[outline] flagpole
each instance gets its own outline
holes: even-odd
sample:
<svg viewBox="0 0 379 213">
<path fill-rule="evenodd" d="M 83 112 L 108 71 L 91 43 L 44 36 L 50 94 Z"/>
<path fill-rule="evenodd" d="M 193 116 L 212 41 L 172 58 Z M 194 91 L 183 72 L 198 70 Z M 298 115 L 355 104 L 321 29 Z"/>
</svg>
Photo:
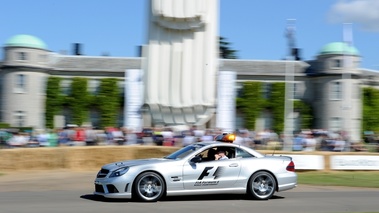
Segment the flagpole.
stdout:
<svg viewBox="0 0 379 213">
<path fill-rule="evenodd" d="M 345 49 L 343 53 L 343 69 L 342 73 L 343 89 L 342 106 L 343 114 L 346 115 L 350 115 L 350 111 L 352 107 L 352 104 L 350 99 L 351 97 L 348 90 L 350 84 L 351 74 L 351 69 L 353 68 L 351 62 L 351 56 L 349 52 L 349 50 L 353 45 L 352 24 L 353 23 L 344 23 L 343 26 L 343 41 L 345 45 L 344 46 Z M 343 125 L 343 132 L 347 134 L 348 135 L 350 135 L 349 129 L 350 129 L 348 122 L 352 121 L 350 116 L 344 116 Z M 345 150 L 347 151 L 351 151 L 349 149 L 349 145 L 345 147 L 349 150 Z M 346 141 L 347 144 L 351 142 L 347 141 Z"/>
<path fill-rule="evenodd" d="M 296 47 L 295 44 L 295 39 L 294 35 L 295 31 L 295 25 L 296 19 L 287 19 L 287 25 L 286 29 L 287 31 L 288 47 L 289 49 L 285 64 L 285 73 L 286 71 L 285 80 L 285 104 L 284 117 L 285 121 L 284 126 L 284 133 L 283 150 L 288 151 L 292 151 L 293 137 L 294 126 L 293 113 L 293 102 L 294 96 L 293 92 L 294 74 L 294 58 L 292 52 Z"/>
<path fill-rule="evenodd" d="M 350 23 L 344 23 L 343 26 L 343 42 L 346 44 L 345 47 L 346 48 L 343 53 L 343 67 L 344 69 L 342 73 L 342 78 L 343 80 L 347 80 L 351 79 L 351 68 L 352 70 L 350 56 L 348 56 L 346 55 L 351 47 L 353 46 L 352 41 L 353 43 L 352 32 L 352 24 Z M 349 99 L 346 94 L 343 98 L 343 109 L 348 109 L 351 107 L 350 104 Z"/>
</svg>

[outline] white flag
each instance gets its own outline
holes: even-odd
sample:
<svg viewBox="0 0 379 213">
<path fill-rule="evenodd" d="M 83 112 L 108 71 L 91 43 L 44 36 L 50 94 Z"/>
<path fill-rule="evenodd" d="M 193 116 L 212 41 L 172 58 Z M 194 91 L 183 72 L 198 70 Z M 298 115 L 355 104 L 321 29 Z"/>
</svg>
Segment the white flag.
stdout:
<svg viewBox="0 0 379 213">
<path fill-rule="evenodd" d="M 352 24 L 350 23 L 344 23 L 343 32 L 343 40 L 348 46 L 352 47 L 353 45 L 353 41 L 352 28 Z"/>
</svg>

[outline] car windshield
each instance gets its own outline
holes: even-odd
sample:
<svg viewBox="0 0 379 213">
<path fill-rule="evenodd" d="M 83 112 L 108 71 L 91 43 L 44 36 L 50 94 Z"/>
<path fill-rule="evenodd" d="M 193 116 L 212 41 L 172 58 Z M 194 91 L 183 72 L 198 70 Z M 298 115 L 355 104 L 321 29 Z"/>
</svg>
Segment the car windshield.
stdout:
<svg viewBox="0 0 379 213">
<path fill-rule="evenodd" d="M 181 159 L 191 154 L 201 148 L 204 147 L 204 144 L 193 144 L 188 146 L 187 146 L 165 157 L 167 159 Z"/>
</svg>

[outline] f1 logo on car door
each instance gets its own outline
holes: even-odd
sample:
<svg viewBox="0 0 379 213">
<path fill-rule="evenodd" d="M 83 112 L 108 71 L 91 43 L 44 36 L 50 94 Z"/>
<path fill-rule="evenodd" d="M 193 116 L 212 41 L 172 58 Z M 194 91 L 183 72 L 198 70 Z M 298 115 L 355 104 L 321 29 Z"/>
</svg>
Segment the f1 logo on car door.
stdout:
<svg viewBox="0 0 379 213">
<path fill-rule="evenodd" d="M 218 161 L 204 162 L 196 164 L 196 167 L 192 167 L 191 165 L 185 165 L 183 170 L 184 176 L 184 187 L 187 189 L 205 189 L 220 188 L 231 187 L 235 183 L 239 176 L 240 168 L 238 160 L 224 160 L 222 161 Z"/>
<path fill-rule="evenodd" d="M 201 174 L 195 183 L 194 187 L 195 186 L 199 186 L 212 185 L 218 185 L 219 181 L 217 179 L 221 176 L 222 176 L 223 171 L 225 171 L 225 168 L 222 166 L 218 166 L 212 175 L 214 177 L 213 180 L 204 181 L 203 178 L 207 176 L 210 176 L 210 174 L 209 170 L 211 170 L 215 167 L 208 167 L 204 168 L 203 172 Z"/>
</svg>

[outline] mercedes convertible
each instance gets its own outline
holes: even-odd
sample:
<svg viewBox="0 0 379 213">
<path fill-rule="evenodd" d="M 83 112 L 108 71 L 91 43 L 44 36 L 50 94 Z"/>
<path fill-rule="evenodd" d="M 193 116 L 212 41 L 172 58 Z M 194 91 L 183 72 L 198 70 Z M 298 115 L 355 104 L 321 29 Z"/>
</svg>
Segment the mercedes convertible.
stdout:
<svg viewBox="0 0 379 213">
<path fill-rule="evenodd" d="M 214 142 L 199 142 L 184 147 L 167 156 L 161 158 L 141 159 L 116 162 L 104 165 L 97 174 L 94 182 L 95 186 L 94 194 L 109 198 L 131 198 L 143 201 L 154 202 L 159 200 L 164 196 L 202 195 L 211 194 L 245 194 L 254 199 L 263 200 L 270 199 L 276 192 L 294 189 L 297 185 L 297 175 L 295 171 L 295 165 L 290 156 L 276 156 L 264 155 L 253 149 L 245 146 L 234 144 L 235 135 L 231 134 L 225 134 L 216 137 Z M 222 149 L 227 157 L 222 160 L 216 160 L 215 154 Z"/>
</svg>

